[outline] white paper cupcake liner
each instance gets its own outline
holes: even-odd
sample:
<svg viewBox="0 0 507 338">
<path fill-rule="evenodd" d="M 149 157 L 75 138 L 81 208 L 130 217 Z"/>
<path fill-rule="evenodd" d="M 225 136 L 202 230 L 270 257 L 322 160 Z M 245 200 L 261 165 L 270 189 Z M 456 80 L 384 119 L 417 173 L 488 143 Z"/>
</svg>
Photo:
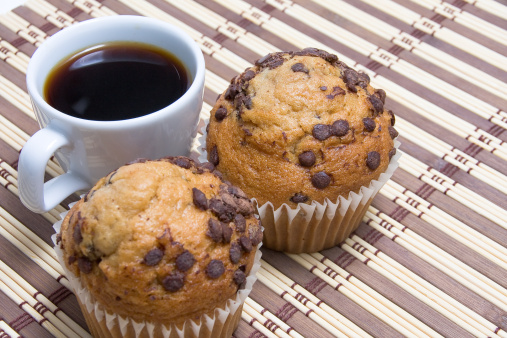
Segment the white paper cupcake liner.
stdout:
<svg viewBox="0 0 507 338">
<path fill-rule="evenodd" d="M 67 269 L 63 256 L 63 252 L 57 242 L 57 235 L 60 231 L 63 220 L 68 212 L 61 213 L 61 219 L 52 226 L 56 232 L 52 237 L 57 257 L 73 289 L 90 331 L 94 337 L 151 337 L 177 338 L 197 337 L 201 338 L 216 337 L 230 337 L 233 333 L 241 319 L 241 315 L 243 304 L 250 293 L 256 280 L 256 273 L 260 266 L 261 250 L 262 243 L 258 245 L 252 268 L 243 289 L 238 290 L 235 297 L 228 300 L 222 308 L 216 308 L 212 314 L 205 314 L 197 321 L 190 319 L 177 326 L 173 324 L 165 325 L 148 322 L 137 322 L 130 318 L 126 318 L 116 314 L 109 313 L 96 301 L 88 290 L 84 288 L 79 278 Z M 72 207 L 75 203 L 68 205 Z"/>
<path fill-rule="evenodd" d="M 397 151 L 391 159 L 388 167 L 385 172 L 381 174 L 377 180 L 372 180 L 368 186 L 361 187 L 358 193 L 350 192 L 347 198 L 340 196 L 334 201 L 327 199 L 322 203 L 314 201 L 310 204 L 300 203 L 293 209 L 285 203 L 275 210 L 271 201 L 259 206 L 256 199 L 252 199 L 256 206 L 261 223 L 264 228 L 263 245 L 272 250 L 294 253 L 311 253 L 335 246 L 347 238 L 360 224 L 373 199 L 382 187 L 392 176 L 397 167 L 401 153 Z M 205 148 L 206 140 L 206 131 L 204 127 L 198 140 L 199 162 L 207 162 L 207 153 Z M 397 150 L 401 143 L 395 139 L 394 146 Z M 205 126 L 209 122 L 205 121 Z"/>
</svg>

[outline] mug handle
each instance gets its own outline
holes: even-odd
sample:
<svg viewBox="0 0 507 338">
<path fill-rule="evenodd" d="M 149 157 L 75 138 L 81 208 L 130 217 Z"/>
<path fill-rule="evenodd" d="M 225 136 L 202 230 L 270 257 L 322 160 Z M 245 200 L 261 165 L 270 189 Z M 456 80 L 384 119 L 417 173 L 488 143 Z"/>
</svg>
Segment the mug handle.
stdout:
<svg viewBox="0 0 507 338">
<path fill-rule="evenodd" d="M 18 179 L 20 199 L 25 206 L 32 211 L 38 213 L 43 213 L 52 209 L 70 195 L 79 190 L 89 188 L 89 183 L 71 170 L 64 174 L 54 178 L 44 184 L 45 170 L 47 163 L 55 151 L 60 148 L 66 146 L 73 147 L 71 140 L 58 128 L 51 121 L 46 127 L 36 132 L 26 143 L 22 149 L 19 157 L 18 168 Z"/>
</svg>

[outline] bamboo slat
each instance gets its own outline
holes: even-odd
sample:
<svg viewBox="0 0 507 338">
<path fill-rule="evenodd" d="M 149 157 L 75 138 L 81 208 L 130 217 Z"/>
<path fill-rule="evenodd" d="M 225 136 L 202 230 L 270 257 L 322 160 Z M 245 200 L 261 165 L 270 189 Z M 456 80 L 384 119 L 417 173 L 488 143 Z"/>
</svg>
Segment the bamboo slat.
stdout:
<svg viewBox="0 0 507 338">
<path fill-rule="evenodd" d="M 374 260 L 378 258 L 386 262 L 390 266 L 390 270 L 394 269 L 398 270 L 403 274 L 400 276 L 407 276 L 406 280 L 409 281 L 409 285 L 418 289 L 425 295 L 422 299 L 424 301 L 428 298 L 435 301 L 438 305 L 446 307 L 450 313 L 460 317 L 462 321 L 469 323 L 479 329 L 488 334 L 494 333 L 504 337 L 507 333 L 500 329 L 495 325 L 457 301 L 402 265 L 356 235 L 353 235 L 351 239 L 361 246 L 351 246 L 356 250 L 358 250 L 368 258 Z M 325 259 L 322 255 L 316 254 L 319 257 Z M 365 251 L 361 249 L 365 248 L 369 251 Z M 326 264 L 332 263 L 326 260 Z"/>
<path fill-rule="evenodd" d="M 40 313 L 56 327 L 62 331 L 68 337 L 77 335 L 80 337 L 90 337 L 92 336 L 76 323 L 62 311 L 56 311 L 59 309 L 44 296 L 29 284 L 20 276 L 13 271 L 7 264 L 0 260 L 0 280 L 32 307 Z"/>
<path fill-rule="evenodd" d="M 489 13 L 497 16 L 504 19 L 505 20 L 507 20 L 507 10 L 506 6 L 500 3 L 493 0 L 464 0 L 464 1 L 473 5 Z"/>
<path fill-rule="evenodd" d="M 481 59 L 505 71 L 507 70 L 507 58 L 503 55 L 492 50 L 437 23 L 428 18 L 424 17 L 417 13 L 390 0 L 361 0 L 364 2 L 412 26 L 449 44 Z"/>
<path fill-rule="evenodd" d="M 54 337 L 67 337 L 66 333 L 70 333 L 64 329 L 64 333 L 56 327 L 55 327 L 53 323 L 49 321 L 30 305 L 28 303 L 25 299 L 19 296 L 12 290 L 2 281 L 0 279 L 0 288 L 8 297 L 33 318 Z"/>
<path fill-rule="evenodd" d="M 291 337 L 300 338 L 304 337 L 296 331 L 269 311 L 265 309 L 259 304 L 250 298 L 247 298 L 245 304 L 248 307 L 246 312 L 251 313 L 252 317 L 255 313 L 256 320 L 262 319 L 264 322 L 263 326 L 276 328 L 274 333 L 279 336 L 283 335 L 279 332 L 280 330 L 284 332 L 283 336 L 287 335 Z"/>
<path fill-rule="evenodd" d="M 441 306 L 438 302 L 434 302 L 432 299 L 416 289 L 409 286 L 413 282 L 401 273 L 392 269 L 391 266 L 380 261 L 374 261 L 365 256 L 361 246 L 356 245 L 357 249 L 354 249 L 354 243 L 351 239 L 347 239 L 347 244 L 342 244 L 342 248 L 366 264 L 370 266 L 376 271 L 380 273 L 404 289 L 417 298 L 424 301 L 428 305 L 435 309 L 451 320 L 457 322 L 462 327 L 474 335 L 479 336 L 483 336 L 485 333 L 481 331 L 482 327 L 479 329 L 471 325 L 469 319 L 464 320 L 456 316 L 455 314 Z M 493 332 L 486 331 L 488 335 L 496 336 L 497 335 Z"/>
<path fill-rule="evenodd" d="M 281 5 L 279 1 L 271 0 L 265 0 L 265 2 L 276 7 L 295 18 L 315 28 L 318 28 L 321 32 L 364 55 L 374 59 L 378 62 L 384 64 L 388 62 L 387 66 L 405 76 L 418 81 L 427 88 L 441 94 L 445 92 L 447 97 L 467 108 L 471 105 L 477 105 L 478 109 L 483 109 L 484 104 L 468 93 L 446 83 L 435 76 L 414 66 L 400 58 L 356 35 L 330 21 L 324 19 L 320 16 L 288 0 L 284 0 L 284 5 Z M 454 75 L 462 77 L 466 74 L 469 75 L 475 72 L 478 73 L 474 77 L 473 82 L 484 89 L 488 90 L 496 85 L 499 87 L 495 90 L 496 94 L 503 98 L 507 98 L 507 85 L 501 81 L 478 70 L 469 69 L 465 72 L 463 68 L 453 70 Z M 352 13 L 343 10 L 347 8 L 354 7 L 341 1 L 333 4 L 328 1 L 326 4 L 336 13 L 340 13 L 350 20 L 357 20 L 357 22 L 371 22 L 364 12 Z M 383 36 L 387 40 L 393 40 L 394 36 Z M 454 60 L 450 58 L 447 62 L 452 65 Z M 410 50 L 416 48 L 409 44 Z M 372 31 L 378 32 L 378 30 L 371 28 Z M 499 109 L 492 108 L 495 111 Z"/>
<path fill-rule="evenodd" d="M 434 12 L 477 32 L 484 35 L 486 37 L 494 40 L 507 46 L 507 31 L 480 18 L 446 2 L 435 0 L 410 0 L 415 3 L 431 10 Z"/>
<path fill-rule="evenodd" d="M 353 20 L 370 32 L 392 42 L 408 51 L 417 55 L 433 63 L 457 76 L 475 84 L 480 83 L 480 86 L 488 90 L 493 89 L 496 95 L 503 98 L 507 98 L 506 89 L 507 85 L 496 78 L 462 61 L 455 57 L 436 48 L 405 32 L 400 30 L 386 22 L 375 17 L 341 0 L 336 1 L 328 0 L 318 1 L 314 0 L 314 2 L 324 5 L 334 13 L 349 20 Z M 277 1 L 269 0 L 269 3 L 273 5 Z M 301 6 L 292 4 L 291 6 L 300 8 Z M 483 29 L 479 29 L 480 33 L 485 33 Z M 504 36 L 500 33 L 499 36 Z"/>
<path fill-rule="evenodd" d="M 15 338 L 21 338 L 21 336 L 4 321 L 2 320 L 0 320 L 0 336 L 2 336 L 4 338 L 10 337 Z M 3 335 L 7 335 L 6 337 Z"/>
<path fill-rule="evenodd" d="M 378 76 L 365 67 L 360 66 L 357 62 L 343 55 L 337 51 L 302 33 L 285 24 L 273 17 L 267 15 L 257 8 L 245 4 L 243 7 L 237 6 L 243 2 L 242 0 L 233 1 L 229 0 L 214 0 L 231 10 L 254 22 L 258 22 L 262 27 L 302 48 L 312 46 L 330 51 L 335 54 L 348 65 L 358 68 L 368 73 L 372 79 L 372 83 L 375 87 L 375 81 Z M 467 94 L 466 95 L 471 101 L 472 106 L 464 104 L 458 94 L 453 93 L 454 90 L 446 86 L 446 98 L 464 105 L 465 108 L 507 129 L 507 118 L 503 116 L 499 109 L 491 106 L 487 103 L 477 99 Z M 399 59 L 388 52 L 375 49 L 369 57 L 389 68 L 391 67 L 395 68 Z M 421 82 L 420 84 L 428 86 L 428 80 L 418 77 L 424 73 L 411 66 L 408 76 L 411 72 L 418 75 L 413 80 Z M 331 24 L 330 28 L 321 30 L 326 34 L 340 28 L 338 26 Z M 349 42 L 355 39 L 347 32 Z M 438 82 L 438 78 L 434 76 L 429 76 L 429 78 Z M 307 23 L 299 15 L 298 18 L 303 23 Z M 312 15 L 307 10 L 304 16 Z M 351 48 L 360 47 L 352 43 Z M 318 22 L 326 22 L 322 18 Z M 391 91 L 388 85 L 385 89 Z M 408 67 L 409 63 L 402 63 Z M 333 39 L 339 37 L 332 35 Z M 341 29 L 340 34 L 345 33 Z M 458 93 L 462 91 L 456 89 Z M 434 89 L 430 86 L 430 90 Z"/>
<path fill-rule="evenodd" d="M 319 306 L 323 304 L 310 301 L 307 297 L 309 294 L 302 296 L 297 292 L 286 285 L 267 271 L 261 268 L 257 274 L 257 278 L 266 286 L 286 300 L 306 315 L 332 334 L 339 337 L 371 337 L 369 335 L 350 321 L 335 311 L 333 313 L 330 308 L 326 311 L 322 310 Z"/>
<path fill-rule="evenodd" d="M 308 254 L 298 254 L 300 255 L 288 254 L 291 258 L 304 266 L 310 271 L 315 274 L 340 291 L 343 291 L 342 287 L 349 290 L 348 295 L 356 302 L 360 305 L 370 309 L 369 311 L 376 314 L 379 318 L 384 320 L 388 318 L 395 321 L 400 326 L 400 333 L 403 333 L 401 327 L 406 329 L 417 336 L 439 337 L 439 334 L 407 312 L 397 306 L 352 276 L 341 269 L 342 273 L 332 269 L 325 265 Z M 344 271 L 346 276 L 342 276 Z"/>
<path fill-rule="evenodd" d="M 300 48 L 311 46 L 325 49 L 338 55 L 341 60 L 370 76 L 373 87 L 384 88 L 393 101 L 409 110 L 397 115 L 397 128 L 402 139 L 414 145 L 401 149 L 399 176 L 388 182 L 380 192 L 381 202 L 396 210 L 390 215 L 373 201 L 357 234 L 367 231 L 392 240 L 379 242 L 382 249 L 388 242 L 392 251 L 404 250 L 437 270 L 441 277 L 458 284 L 476 297 L 480 297 L 490 309 L 472 304 L 465 294 L 459 299 L 430 283 L 414 261 L 404 265 L 380 250 L 365 237 L 353 234 L 340 247 L 349 263 L 341 265 L 320 253 L 288 255 L 293 261 L 287 270 L 300 276 L 285 274 L 263 259 L 257 281 L 278 299 L 267 300 L 267 295 L 258 293 L 245 301 L 240 326 L 252 332 L 251 337 L 299 337 L 310 335 L 312 325 L 334 336 L 368 337 L 376 328 L 366 327 L 368 320 L 356 322 L 342 313 L 343 308 L 323 295 L 338 294 L 362 311 L 353 314 L 367 317 L 406 337 L 447 336 L 437 329 L 443 327 L 453 331 L 452 326 L 439 323 L 442 319 L 474 336 L 507 337 L 497 314 L 507 312 L 507 291 L 498 276 L 504 276 L 507 269 L 507 246 L 503 238 L 491 234 L 505 234 L 507 214 L 499 197 L 489 195 L 492 187 L 500 193 L 507 193 L 507 173 L 497 164 L 507 160 L 507 144 L 501 129 L 507 129 L 507 114 L 502 105 L 507 96 L 507 86 L 500 76 L 480 67 L 485 62 L 504 71 L 506 57 L 482 45 L 480 39 L 465 38 L 459 34 L 460 27 L 466 27 L 498 44 L 505 43 L 505 29 L 469 13 L 466 9 L 474 7 L 499 17 L 507 17 L 506 6 L 490 0 L 467 0 L 468 4 L 435 0 L 411 0 L 414 4 L 381 0 L 392 11 L 382 18 L 366 13 L 368 0 L 359 5 L 349 1 L 219 0 L 208 2 L 201 0 L 68 0 L 64 1 L 28 0 L 23 9 L 0 16 L 0 25 L 14 33 L 17 39 L 7 41 L 0 36 L 0 72 L 4 66 L 24 75 L 29 60 L 23 44 L 38 46 L 49 36 L 45 32 L 54 27 L 61 29 L 76 23 L 80 13 L 93 17 L 135 13 L 164 20 L 182 28 L 196 41 L 206 57 L 213 59 L 212 68 L 206 70 L 206 96 L 222 93 L 230 83 L 224 74 L 242 71 L 253 62 L 243 57 L 252 53 L 259 56 L 279 50 L 279 41 Z M 32 231 L 39 224 L 23 224 L 17 212 L 10 214 L 0 201 L 0 236 L 46 274 L 27 282 L 9 266 L 9 261 L 0 261 L 0 291 L 52 336 L 88 336 L 87 332 L 50 300 L 38 291 L 43 279 L 53 279 L 68 289 L 69 285 L 55 257 L 53 249 Z M 10 117 L 19 113 L 35 119 L 27 93 L 10 80 L 12 72 L 0 73 L 0 95 L 7 108 L 16 111 L 7 118 L 0 111 L 0 146 L 19 151 L 30 136 Z M 396 297 L 384 297 L 384 291 L 351 274 L 347 266 L 356 260 L 366 264 L 353 264 L 355 270 L 378 275 L 379 280 L 395 284 L 427 307 L 422 314 Z M 395 21 L 401 19 L 441 42 L 483 58 L 480 63 L 468 63 L 452 50 L 435 48 L 419 35 L 400 30 Z M 0 153 L 0 184 L 9 194 L 18 195 L 16 165 L 3 160 Z M 422 235 L 406 215 L 415 215 L 424 227 L 451 239 L 452 245 L 446 247 L 440 239 L 434 243 Z M 435 14 L 435 20 L 444 17 L 455 22 L 453 31 L 443 23 L 415 13 L 416 4 Z M 5 320 L 0 309 L 0 335 L 21 336 Z M 43 217 L 53 224 L 66 209 L 60 205 Z M 310 276 L 321 283 L 317 292 L 297 282 Z M 439 79 L 438 68 L 464 81 L 458 87 L 451 85 L 446 75 Z M 209 119 L 213 102 L 204 102 L 200 121 Z M 443 128 L 461 139 L 461 145 L 453 144 L 456 138 L 437 134 L 434 127 Z M 47 168 L 51 176 L 61 175 L 61 168 L 52 160 Z M 416 87 L 404 86 L 390 74 L 404 75 Z M 485 262 L 496 268 L 492 274 L 477 266 L 477 262 Z M 447 163 L 442 171 L 433 168 L 430 162 L 439 160 Z M 466 218 L 469 212 L 486 224 L 473 224 Z M 448 107 L 459 106 L 471 114 L 462 116 Z M 426 200 L 428 190 L 437 195 L 436 205 Z M 476 86 L 489 95 L 475 95 L 468 85 Z M 334 50 L 335 43 L 347 45 L 342 55 Z M 363 65 L 354 60 L 356 55 L 368 59 L 370 63 Z M 462 217 L 450 208 L 456 205 L 467 213 Z M 423 160 L 416 157 L 418 148 L 429 154 Z M 281 253 L 276 255 L 273 263 L 289 259 Z M 291 315 L 284 316 L 277 311 L 291 307 Z M 194 155 L 200 145 L 195 138 L 192 148 Z M 410 183 L 399 180 L 408 173 Z M 327 10 L 330 14 L 320 16 L 318 10 Z M 424 117 L 424 123 L 415 124 L 419 117 Z M 482 151 L 481 157 L 470 155 L 474 152 Z M 486 190 L 475 189 L 476 182 Z M 397 55 L 403 49 L 403 59 Z"/>
<path fill-rule="evenodd" d="M 375 229 L 418 256 L 463 285 L 504 310 L 507 309 L 506 290 L 493 281 L 457 259 L 427 240 L 411 231 L 386 215 L 382 214 L 383 221 L 379 223 L 372 219 L 365 219 L 366 223 Z M 353 249 L 346 245 L 343 249 L 352 254 Z"/>
</svg>

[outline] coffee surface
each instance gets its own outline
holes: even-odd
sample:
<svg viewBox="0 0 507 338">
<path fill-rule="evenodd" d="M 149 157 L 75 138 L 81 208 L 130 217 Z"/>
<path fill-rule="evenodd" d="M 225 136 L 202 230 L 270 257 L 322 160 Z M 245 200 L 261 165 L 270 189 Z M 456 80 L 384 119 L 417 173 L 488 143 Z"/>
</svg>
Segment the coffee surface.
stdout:
<svg viewBox="0 0 507 338">
<path fill-rule="evenodd" d="M 123 42 L 95 46 L 78 53 L 57 65 L 50 73 L 44 87 L 44 98 L 54 108 L 66 114 L 87 120 L 108 121 L 131 119 L 155 112 L 171 104 L 184 94 L 189 86 L 187 72 L 182 62 L 168 52 L 154 46 L 139 43 Z"/>
</svg>

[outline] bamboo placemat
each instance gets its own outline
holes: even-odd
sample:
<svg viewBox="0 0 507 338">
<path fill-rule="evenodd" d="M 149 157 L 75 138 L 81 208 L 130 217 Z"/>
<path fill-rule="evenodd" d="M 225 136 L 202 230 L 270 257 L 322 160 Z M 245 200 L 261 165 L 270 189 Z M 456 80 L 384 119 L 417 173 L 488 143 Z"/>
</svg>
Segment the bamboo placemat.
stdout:
<svg viewBox="0 0 507 338">
<path fill-rule="evenodd" d="M 30 55 L 48 36 L 77 22 L 97 16 L 135 14 L 159 18 L 181 27 L 198 43 L 204 53 L 207 67 L 205 97 L 202 118 L 207 118 L 217 95 L 226 88 L 230 79 L 260 57 L 274 51 L 318 47 L 337 54 L 342 61 L 368 74 L 374 87 L 385 89 L 388 94 L 386 105 L 396 113 L 402 155 L 399 169 L 374 200 L 359 229 L 340 245 L 318 253 L 291 255 L 263 249 L 262 267 L 258 273 L 258 281 L 246 302 L 236 337 L 326 337 L 330 336 L 421 337 L 427 336 L 468 337 L 472 336 L 507 337 L 507 132 L 507 22 L 507 3 L 502 0 L 101 0 L 28 0 L 21 6 L 0 16 L 0 244 L 0 337 L 88 336 L 87 328 L 72 292 L 52 249 L 52 225 L 66 208 L 60 206 L 43 215 L 32 214 L 19 203 L 17 184 L 17 160 L 24 143 L 38 128 L 26 90 L 25 74 Z M 59 175 L 61 168 L 53 160 L 48 163 L 47 178 Z M 66 205 L 76 198 L 70 198 L 61 204 Z"/>
</svg>

